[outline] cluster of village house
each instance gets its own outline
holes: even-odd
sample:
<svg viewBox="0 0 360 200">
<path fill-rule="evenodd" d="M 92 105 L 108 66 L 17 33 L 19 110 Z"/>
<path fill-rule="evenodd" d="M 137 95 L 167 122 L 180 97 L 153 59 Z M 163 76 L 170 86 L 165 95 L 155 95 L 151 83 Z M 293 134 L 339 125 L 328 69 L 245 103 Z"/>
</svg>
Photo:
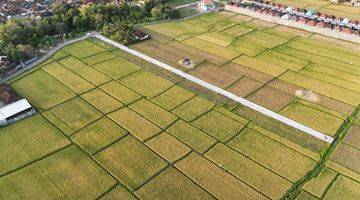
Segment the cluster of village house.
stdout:
<svg viewBox="0 0 360 200">
<path fill-rule="evenodd" d="M 324 28 L 356 35 L 360 36 L 360 25 L 359 21 L 350 19 L 322 13 L 304 9 L 296 8 L 291 7 L 280 4 L 276 4 L 269 2 L 261 0 L 251 1 L 241 0 L 243 1 L 230 2 L 229 5 L 252 10 L 252 11 L 267 15 L 280 17 L 283 19 L 290 20 L 303 23 L 310 26 L 314 26 Z"/>
<path fill-rule="evenodd" d="M 40 19 L 45 18 L 51 16 L 51 5 L 55 0 L 1 0 L 0 9 L 0 23 L 3 23 L 12 18 L 27 18 Z M 113 0 L 56 0 L 61 1 L 65 2 L 79 6 L 83 4 L 100 3 L 107 3 Z"/>
<path fill-rule="evenodd" d="M 20 96 L 8 85 L 3 83 L 4 84 L 0 84 L 0 126 L 3 126 L 12 123 L 30 116 L 36 113 L 35 109 L 34 109 L 26 99 L 24 99 Z"/>
</svg>

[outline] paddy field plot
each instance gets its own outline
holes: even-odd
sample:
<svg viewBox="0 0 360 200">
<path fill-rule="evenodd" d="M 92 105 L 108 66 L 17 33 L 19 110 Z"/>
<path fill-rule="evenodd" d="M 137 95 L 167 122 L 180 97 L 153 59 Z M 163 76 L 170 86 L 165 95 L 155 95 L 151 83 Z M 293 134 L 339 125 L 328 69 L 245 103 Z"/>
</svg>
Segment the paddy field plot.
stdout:
<svg viewBox="0 0 360 200">
<path fill-rule="evenodd" d="M 157 67 L 146 63 L 120 50 L 116 50 L 96 40 L 87 40 L 69 46 L 63 50 L 67 52 L 66 56 L 52 59 L 38 68 L 10 81 L 11 86 L 37 108 L 38 114 L 15 124 L 0 128 L 0 198 L 11 199 L 31 198 L 62 199 L 66 198 L 79 199 L 132 199 L 175 198 L 179 197 L 215 199 L 280 199 L 317 164 L 328 145 L 320 140 L 249 110 L 226 99 L 218 101 L 203 89 L 186 83 L 181 79 L 172 78 Z M 327 66 L 298 56 L 287 57 L 288 53 L 280 51 L 280 47 L 261 47 L 262 51 L 258 53 L 239 52 L 231 45 L 226 47 L 195 37 L 217 28 L 216 34 L 220 34 L 237 24 L 247 21 L 247 25 L 253 22 L 245 17 L 228 13 L 214 14 L 184 22 L 205 31 L 197 33 L 182 41 L 167 41 L 159 45 L 157 41 L 150 40 L 151 47 L 142 48 L 145 52 L 153 48 L 161 49 L 165 46 L 175 52 L 183 50 L 182 54 L 159 54 L 167 63 L 180 56 L 193 55 L 200 62 L 198 68 L 186 72 L 195 75 L 214 75 L 208 81 L 244 97 L 333 136 L 346 118 L 357 105 L 356 90 L 344 89 L 345 85 L 341 85 L 327 78 L 340 70 L 339 77 L 356 84 L 357 75 L 349 71 L 356 66 L 346 62 L 344 66 L 351 66 L 347 70 L 335 67 L 339 61 Z M 341 145 L 349 145 L 337 148 L 326 168 L 319 176 L 311 180 L 301 188 L 300 195 L 307 195 L 315 198 L 356 197 L 357 193 L 345 194 L 344 191 L 356 190 L 360 181 L 357 163 L 344 158 L 344 153 L 353 152 L 357 143 L 353 135 L 356 128 L 350 127 L 349 134 Z M 310 102 L 294 94 L 296 89 L 309 89 L 315 87 L 320 102 Z M 253 25 L 259 32 L 277 28 L 255 20 Z M 352 91 L 353 97 L 335 94 L 333 89 L 346 92 Z M 304 70 L 311 70 L 328 75 L 316 78 L 309 75 L 310 71 Z M 188 40 L 201 41 L 201 45 L 187 45 Z M 333 60 L 318 53 L 316 59 L 321 58 L 329 62 Z M 230 21 L 221 25 L 221 19 Z M 85 52 L 78 53 L 81 48 L 86 48 Z M 317 117 L 306 118 L 309 113 Z M 138 47 L 149 44 L 141 42 Z M 216 49 L 209 51 L 208 46 Z M 222 55 L 224 49 L 229 51 Z M 298 43 L 309 43 L 299 40 Z M 299 81 L 298 77 L 306 77 Z M 323 89 L 323 81 L 327 87 Z"/>
</svg>

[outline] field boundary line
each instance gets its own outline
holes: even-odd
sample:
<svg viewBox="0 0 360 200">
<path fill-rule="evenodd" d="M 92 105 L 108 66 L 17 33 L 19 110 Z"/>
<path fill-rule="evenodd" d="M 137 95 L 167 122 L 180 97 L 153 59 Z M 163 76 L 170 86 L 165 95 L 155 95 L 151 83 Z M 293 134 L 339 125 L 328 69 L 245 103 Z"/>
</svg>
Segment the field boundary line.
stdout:
<svg viewBox="0 0 360 200">
<path fill-rule="evenodd" d="M 272 111 L 252 102 L 245 99 L 223 89 L 202 80 L 184 72 L 160 61 L 150 57 L 135 50 L 129 48 L 125 46 L 107 38 L 98 33 L 93 36 L 120 49 L 145 60 L 162 68 L 172 72 L 188 80 L 204 87 L 212 91 L 222 95 L 235 101 L 251 109 L 259 112 L 267 116 L 279 121 L 292 127 L 302 131 L 317 138 L 328 143 L 333 143 L 334 138 L 330 137 L 319 131 L 313 129 L 307 126 L 286 117 Z"/>
</svg>

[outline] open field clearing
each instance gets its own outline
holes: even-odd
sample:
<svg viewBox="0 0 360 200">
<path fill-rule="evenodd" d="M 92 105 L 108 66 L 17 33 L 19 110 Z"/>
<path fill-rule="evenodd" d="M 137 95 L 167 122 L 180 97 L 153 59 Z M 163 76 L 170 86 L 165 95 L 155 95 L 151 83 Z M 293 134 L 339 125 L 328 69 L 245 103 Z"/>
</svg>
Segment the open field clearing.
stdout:
<svg viewBox="0 0 360 200">
<path fill-rule="evenodd" d="M 87 40 L 67 47 L 64 51 L 70 54 L 47 63 L 39 68 L 11 81 L 12 87 L 36 106 L 38 114 L 15 124 L 0 128 L 0 199 L 42 198 L 47 199 L 165 199 L 281 199 L 317 165 L 329 145 L 318 139 L 247 108 L 236 104 L 223 97 L 221 101 L 216 99 L 213 93 L 173 75 L 120 50 L 115 50 L 96 40 Z M 199 65 L 188 72 L 207 81 L 218 85 L 259 104 L 274 110 L 335 137 L 338 129 L 359 103 L 357 97 L 348 95 L 348 91 L 358 94 L 355 90 L 345 89 L 343 95 L 336 95 L 335 87 L 342 91 L 348 83 L 357 84 L 356 75 L 346 76 L 352 72 L 338 73 L 346 82 L 340 83 L 328 78 L 337 72 L 333 67 L 310 63 L 306 58 L 287 57 L 285 53 L 266 48 L 256 56 L 243 53 L 232 48 L 218 45 L 194 36 L 181 42 L 174 40 L 160 44 L 154 40 L 134 45 L 147 51 L 164 48 L 173 49 L 171 54 L 153 52 L 158 56 L 169 56 L 162 59 L 171 62 L 189 54 L 198 57 Z M 328 198 L 356 198 L 357 192 L 343 193 L 357 189 L 360 179 L 358 160 L 347 155 L 358 155 L 357 129 L 354 125 L 349 130 L 346 138 L 331 156 L 324 171 L 317 177 L 307 180 L 307 184 L 299 186 L 299 197 Z M 184 22 L 206 30 L 217 27 L 216 35 L 236 24 L 247 21 L 246 17 L 226 13 L 214 14 Z M 298 88 L 316 87 L 321 101 L 312 103 L 294 93 Z M 197 46 L 190 47 L 186 44 L 188 40 L 200 40 L 204 45 L 219 48 L 215 57 L 207 49 L 201 50 Z M 272 29 L 274 25 L 253 21 L 258 31 Z M 234 53 L 231 58 L 220 58 L 223 48 Z M 309 72 L 328 74 L 319 78 L 309 76 Z M 86 48 L 86 55 L 78 55 L 76 48 Z M 220 19 L 228 19 L 227 23 L 220 25 Z M 300 80 L 291 76 L 306 77 Z M 320 82 L 312 87 L 313 80 Z M 311 80 L 302 87 L 304 80 Z M 88 50 L 95 44 L 94 51 Z M 175 53 L 183 49 L 183 54 Z"/>
</svg>

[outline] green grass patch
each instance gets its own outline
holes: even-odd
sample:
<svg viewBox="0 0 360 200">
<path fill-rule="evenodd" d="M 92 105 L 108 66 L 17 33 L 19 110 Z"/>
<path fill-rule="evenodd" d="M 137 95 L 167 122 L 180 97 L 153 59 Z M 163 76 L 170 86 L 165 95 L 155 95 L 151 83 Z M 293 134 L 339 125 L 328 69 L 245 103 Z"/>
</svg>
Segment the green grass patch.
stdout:
<svg viewBox="0 0 360 200">
<path fill-rule="evenodd" d="M 108 118 L 104 117 L 91 124 L 75 134 L 71 136 L 71 139 L 92 155 L 113 142 L 122 137 L 126 135 L 126 131 Z"/>
<path fill-rule="evenodd" d="M 146 145 L 165 159 L 169 162 L 174 162 L 186 155 L 187 153 L 191 151 L 191 148 L 190 148 L 183 143 L 176 139 L 176 138 L 165 132 L 161 134 L 150 140 L 146 142 Z"/>
<path fill-rule="evenodd" d="M 194 119 L 208 111 L 214 107 L 214 104 L 211 102 L 199 96 L 196 96 L 182 105 L 173 110 L 173 113 L 185 120 L 188 121 L 190 121 Z"/>
<path fill-rule="evenodd" d="M 212 136 L 225 143 L 234 136 L 241 131 L 244 127 L 244 125 L 233 119 L 216 111 L 212 110 L 199 118 L 191 124 L 206 132 Z"/>
<path fill-rule="evenodd" d="M 151 100 L 163 108 L 169 110 L 171 110 L 182 104 L 190 99 L 195 96 L 195 94 L 189 91 L 184 89 L 181 87 L 175 85 L 165 92 L 156 97 Z"/>
<path fill-rule="evenodd" d="M 62 65 L 74 72 L 78 75 L 82 77 L 88 81 L 95 85 L 100 85 L 111 80 L 111 79 L 102 73 L 96 70 L 77 59 L 73 57 L 69 57 L 59 61 Z"/>
<path fill-rule="evenodd" d="M 96 89 L 90 91 L 80 96 L 86 101 L 93 106 L 99 110 L 103 113 L 106 114 L 119 108 L 123 106 L 125 104 L 123 104 L 101 90 L 96 88 Z"/>
<path fill-rule="evenodd" d="M 140 69 L 142 69 L 140 67 L 133 63 L 122 58 L 118 58 L 120 57 L 116 58 L 94 65 L 94 67 L 105 74 L 114 79 L 118 79 L 123 77 Z"/>
<path fill-rule="evenodd" d="M 142 141 L 143 141 L 155 135 L 161 131 L 161 129 L 151 122 L 138 114 L 135 112 L 127 108 L 123 108 L 119 110 L 108 115 L 108 117 L 124 128 L 136 137 Z"/>
<path fill-rule="evenodd" d="M 110 189 L 114 185 L 116 184 L 116 180 L 110 176 L 111 175 L 75 146 L 71 146 L 38 162 L 39 165 L 44 172 L 66 197 L 72 199 L 95 199 Z"/>
<path fill-rule="evenodd" d="M 173 83 L 154 74 L 150 72 L 146 71 L 140 71 L 124 78 L 119 81 L 126 86 L 147 97 L 150 98 L 154 97 L 163 92 L 169 88 L 173 85 Z"/>
<path fill-rule="evenodd" d="M 32 105 L 36 107 L 36 108 L 47 109 L 59 104 L 75 96 L 75 95 L 71 90 L 67 88 L 54 78 L 42 70 L 38 70 L 26 76 L 11 84 L 14 90 L 19 94 L 30 101 Z"/>
<path fill-rule="evenodd" d="M 102 116 L 102 114 L 93 107 L 87 103 L 83 100 L 77 97 L 73 99 L 55 107 L 51 109 L 51 112 L 69 126 L 75 130 L 79 130 Z"/>
<path fill-rule="evenodd" d="M 106 50 L 105 49 L 87 40 L 82 40 L 84 41 L 77 42 L 63 48 L 63 49 L 72 55 L 78 58 L 83 58 L 97 54 L 102 52 Z"/>
<path fill-rule="evenodd" d="M 179 120 L 170 127 L 167 130 L 167 132 L 194 149 L 202 153 L 209 149 L 212 145 L 216 143 L 216 139 L 213 138 L 208 135 L 202 131 L 191 125 L 181 120 Z"/>
<path fill-rule="evenodd" d="M 246 157 L 222 144 L 217 144 L 206 153 L 205 156 L 217 164 L 222 166 L 226 170 L 233 174 L 238 178 L 251 186 L 269 197 L 275 199 L 280 199 L 292 185 L 292 183 L 269 170 L 258 164 Z"/>
<path fill-rule="evenodd" d="M 42 117 L 39 114 L 5 127 L 0 128 L 0 175 L 22 166 L 30 162 L 66 146 L 70 144 L 70 141 L 59 131 Z"/>
<path fill-rule="evenodd" d="M 128 107 L 132 109 L 138 113 L 151 121 L 155 124 L 162 128 L 166 127 L 170 124 L 177 119 L 177 117 L 171 113 L 165 110 L 159 106 L 145 99 L 140 99 Z"/>
<path fill-rule="evenodd" d="M 166 162 L 160 157 L 154 153 L 145 146 L 130 136 L 127 136 L 95 156 L 95 159 L 115 176 L 132 191 L 136 190 L 140 186 L 161 170 L 166 167 Z"/>
<path fill-rule="evenodd" d="M 197 185 L 190 179 L 185 176 L 177 170 L 171 167 L 169 167 L 164 171 L 153 179 L 148 183 L 137 191 L 134 193 L 142 199 L 148 200 L 155 199 L 215 199 L 203 189 Z"/>
<path fill-rule="evenodd" d="M 55 60 L 59 60 L 64 58 L 70 55 L 70 54 L 63 50 L 60 50 L 58 51 L 51 57 Z"/>
<path fill-rule="evenodd" d="M 52 63 L 42 67 L 42 69 L 58 80 L 65 85 L 75 92 L 75 93 L 80 94 L 85 92 L 88 91 L 94 87 L 94 85 L 87 81 L 68 69 L 56 62 L 52 62 Z"/>
</svg>

